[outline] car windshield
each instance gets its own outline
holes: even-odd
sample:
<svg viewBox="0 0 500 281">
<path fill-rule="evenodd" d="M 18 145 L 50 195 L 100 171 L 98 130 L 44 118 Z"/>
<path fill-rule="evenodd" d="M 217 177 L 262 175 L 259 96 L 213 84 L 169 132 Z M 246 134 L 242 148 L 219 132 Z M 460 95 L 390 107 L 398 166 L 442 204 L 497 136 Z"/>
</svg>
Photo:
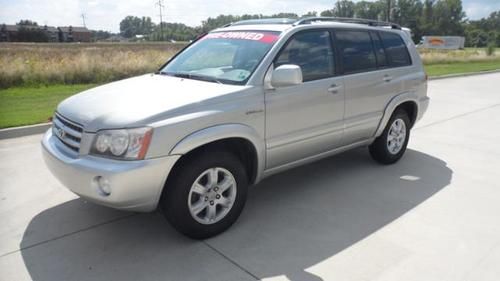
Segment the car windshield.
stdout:
<svg viewBox="0 0 500 281">
<path fill-rule="evenodd" d="M 205 36 L 171 60 L 159 73 L 162 74 L 191 79 L 194 79 L 218 83 L 242 85 L 246 83 L 263 58 L 277 40 L 280 32 L 262 31 L 239 31 L 237 32 L 216 32 L 210 33 Z"/>
</svg>

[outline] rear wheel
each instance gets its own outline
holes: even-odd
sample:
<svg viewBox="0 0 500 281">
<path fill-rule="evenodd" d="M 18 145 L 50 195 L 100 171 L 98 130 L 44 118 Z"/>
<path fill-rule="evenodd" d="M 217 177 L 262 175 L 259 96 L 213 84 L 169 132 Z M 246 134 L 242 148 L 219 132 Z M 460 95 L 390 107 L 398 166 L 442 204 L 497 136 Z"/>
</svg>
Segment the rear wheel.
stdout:
<svg viewBox="0 0 500 281">
<path fill-rule="evenodd" d="M 227 151 L 197 153 L 187 157 L 174 172 L 173 178 L 169 180 L 161 200 L 160 205 L 168 221 L 180 232 L 194 239 L 202 239 L 214 236 L 226 230 L 237 220 L 245 204 L 248 184 L 247 176 L 244 167 L 236 156 Z"/>
<path fill-rule="evenodd" d="M 410 130 L 411 124 L 407 113 L 403 110 L 399 109 L 392 116 L 383 132 L 368 148 L 373 159 L 382 164 L 392 164 L 401 159 L 406 150 L 410 135 Z"/>
</svg>

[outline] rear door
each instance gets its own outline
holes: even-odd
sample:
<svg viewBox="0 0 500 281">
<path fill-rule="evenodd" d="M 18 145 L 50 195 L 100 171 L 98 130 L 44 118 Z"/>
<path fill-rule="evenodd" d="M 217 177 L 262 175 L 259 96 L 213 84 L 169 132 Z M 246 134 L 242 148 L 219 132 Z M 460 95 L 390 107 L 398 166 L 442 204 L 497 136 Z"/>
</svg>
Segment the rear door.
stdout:
<svg viewBox="0 0 500 281">
<path fill-rule="evenodd" d="M 337 29 L 335 32 L 336 41 L 339 47 L 339 53 L 342 70 L 344 76 L 345 94 L 345 129 L 342 144 L 349 144 L 364 140 L 373 136 L 385 109 L 386 100 L 392 93 L 391 85 L 392 77 L 388 72 L 386 55 L 384 50 L 381 45 L 377 33 L 368 30 L 354 29 Z"/>
<path fill-rule="evenodd" d="M 295 33 L 274 60 L 274 68 L 286 64 L 293 64 L 301 67 L 303 74 L 304 82 L 299 85 L 269 90 L 265 93 L 266 105 L 266 128 L 267 168 L 273 168 L 333 149 L 339 145 L 343 131 L 344 97 L 344 90 L 342 78 L 337 76 L 331 32 L 326 29 L 300 31 L 302 32 Z"/>
</svg>

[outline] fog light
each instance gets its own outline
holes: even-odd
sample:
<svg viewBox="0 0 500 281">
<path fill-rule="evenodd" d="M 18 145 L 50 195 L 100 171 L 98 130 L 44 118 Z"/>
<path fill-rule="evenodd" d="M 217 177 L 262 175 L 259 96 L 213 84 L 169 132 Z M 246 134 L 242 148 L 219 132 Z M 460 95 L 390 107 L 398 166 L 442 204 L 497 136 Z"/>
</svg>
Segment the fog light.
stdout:
<svg viewBox="0 0 500 281">
<path fill-rule="evenodd" d="M 104 196 L 109 196 L 111 193 L 111 186 L 109 180 L 101 176 L 99 176 L 95 179 L 97 180 L 98 191 Z"/>
</svg>

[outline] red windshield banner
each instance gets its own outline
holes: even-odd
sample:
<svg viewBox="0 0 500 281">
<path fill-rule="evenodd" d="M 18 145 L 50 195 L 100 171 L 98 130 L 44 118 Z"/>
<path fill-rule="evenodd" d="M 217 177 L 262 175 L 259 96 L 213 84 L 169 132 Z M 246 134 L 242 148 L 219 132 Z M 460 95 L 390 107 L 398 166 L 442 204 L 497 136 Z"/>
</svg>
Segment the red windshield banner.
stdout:
<svg viewBox="0 0 500 281">
<path fill-rule="evenodd" d="M 210 33 L 205 36 L 204 39 L 232 39 L 243 40 L 258 41 L 264 43 L 271 44 L 276 42 L 278 38 L 277 34 L 262 32 L 217 32 L 215 33 Z"/>
</svg>

